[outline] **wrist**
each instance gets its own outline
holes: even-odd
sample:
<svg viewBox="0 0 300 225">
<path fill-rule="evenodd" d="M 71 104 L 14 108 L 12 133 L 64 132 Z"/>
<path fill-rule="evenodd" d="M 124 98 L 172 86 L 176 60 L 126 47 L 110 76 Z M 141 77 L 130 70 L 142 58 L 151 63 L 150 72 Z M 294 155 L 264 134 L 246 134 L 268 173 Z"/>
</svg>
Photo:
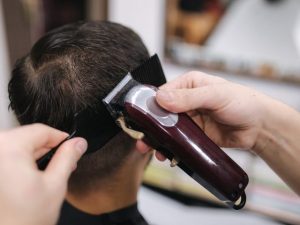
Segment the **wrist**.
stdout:
<svg viewBox="0 0 300 225">
<path fill-rule="evenodd" d="M 262 95 L 260 99 L 260 104 L 261 110 L 258 111 L 261 113 L 260 118 L 259 124 L 257 128 L 257 134 L 256 138 L 255 143 L 252 149 L 257 155 L 262 156 L 266 154 L 266 150 L 268 152 L 278 140 L 276 136 L 278 135 L 277 132 L 279 128 L 280 130 L 280 121 L 277 119 L 281 117 L 276 114 L 281 114 L 280 110 L 279 109 L 281 108 L 280 103 L 273 99 L 267 96 Z"/>
<path fill-rule="evenodd" d="M 276 100 L 266 96 L 262 97 L 261 105 L 262 109 L 261 124 L 258 130 L 256 139 L 255 144 L 252 150 L 257 154 L 263 158 L 268 157 L 272 157 L 272 154 L 277 154 L 276 151 L 283 151 L 288 149 L 298 147 L 294 146 L 295 140 L 295 135 L 300 132 L 300 114 L 296 111 L 290 107 Z"/>
<path fill-rule="evenodd" d="M 300 194 L 300 175 L 299 170 L 300 160 L 299 156 L 300 152 L 299 148 L 300 144 L 299 133 L 300 135 L 300 114 L 292 108 L 276 100 L 270 99 L 270 101 L 266 102 L 265 108 L 266 110 L 265 119 L 262 124 L 262 126 L 258 133 L 256 143 L 253 149 L 278 175 L 297 193 Z"/>
</svg>

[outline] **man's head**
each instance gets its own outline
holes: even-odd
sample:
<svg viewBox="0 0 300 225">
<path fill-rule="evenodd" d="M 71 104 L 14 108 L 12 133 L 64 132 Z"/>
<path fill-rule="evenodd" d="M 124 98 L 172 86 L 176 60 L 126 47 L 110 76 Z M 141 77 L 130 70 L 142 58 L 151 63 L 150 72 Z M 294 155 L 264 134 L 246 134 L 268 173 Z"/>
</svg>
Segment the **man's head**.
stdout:
<svg viewBox="0 0 300 225">
<path fill-rule="evenodd" d="M 142 41 L 132 30 L 118 24 L 107 22 L 78 22 L 73 24 L 63 26 L 48 33 L 35 44 L 28 55 L 18 61 L 13 71 L 12 78 L 9 84 L 9 94 L 12 108 L 21 124 L 27 124 L 37 122 L 44 123 L 62 130 L 69 131 L 72 125 L 73 114 L 87 107 L 93 107 L 96 102 L 104 97 L 128 71 L 132 70 L 150 57 Z M 79 163 L 77 171 L 72 176 L 70 182 L 70 189 L 81 191 L 92 182 L 99 179 L 105 179 L 121 166 L 124 160 L 133 148 L 134 141 L 122 133 L 115 137 L 100 150 L 82 159 Z"/>
</svg>

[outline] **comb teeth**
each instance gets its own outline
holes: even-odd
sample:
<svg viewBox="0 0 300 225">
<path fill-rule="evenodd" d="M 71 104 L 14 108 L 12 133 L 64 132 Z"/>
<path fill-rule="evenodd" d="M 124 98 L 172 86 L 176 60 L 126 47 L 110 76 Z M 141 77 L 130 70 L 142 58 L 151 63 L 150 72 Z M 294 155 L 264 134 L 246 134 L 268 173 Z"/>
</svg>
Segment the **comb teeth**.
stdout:
<svg viewBox="0 0 300 225">
<path fill-rule="evenodd" d="M 142 64 L 131 72 L 132 77 L 137 81 L 143 84 L 147 84 L 152 85 L 157 87 L 162 85 L 162 84 L 166 83 L 166 80 L 161 64 L 157 54 L 155 54 Z"/>
</svg>

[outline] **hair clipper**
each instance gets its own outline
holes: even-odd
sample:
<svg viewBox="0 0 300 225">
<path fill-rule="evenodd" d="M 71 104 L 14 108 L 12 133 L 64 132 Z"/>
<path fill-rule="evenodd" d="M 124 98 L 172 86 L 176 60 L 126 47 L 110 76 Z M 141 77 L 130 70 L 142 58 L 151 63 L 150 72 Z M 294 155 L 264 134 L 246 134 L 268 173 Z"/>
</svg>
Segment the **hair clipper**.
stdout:
<svg viewBox="0 0 300 225">
<path fill-rule="evenodd" d="M 171 113 L 161 108 L 157 103 L 155 98 L 156 94 L 156 87 L 141 84 L 132 78 L 130 73 L 102 100 L 111 114 L 115 118 L 124 117 L 126 124 L 128 128 L 142 132 L 144 135 L 141 137 L 145 143 L 164 154 L 171 162 L 171 166 L 178 165 L 181 169 L 218 198 L 234 209 L 241 209 L 245 204 L 246 200 L 246 196 L 244 191 L 248 183 L 248 176 L 242 169 L 211 140 L 205 134 L 186 113 Z"/>
</svg>

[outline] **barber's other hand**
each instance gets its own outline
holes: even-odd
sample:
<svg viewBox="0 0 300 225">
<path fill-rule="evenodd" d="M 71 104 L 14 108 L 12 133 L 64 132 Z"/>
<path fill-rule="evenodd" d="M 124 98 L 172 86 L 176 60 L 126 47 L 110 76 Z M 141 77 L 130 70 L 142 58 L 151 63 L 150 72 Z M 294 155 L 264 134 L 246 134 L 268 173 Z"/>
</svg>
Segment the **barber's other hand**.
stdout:
<svg viewBox="0 0 300 225">
<path fill-rule="evenodd" d="M 166 109 L 172 112 L 187 112 L 193 119 L 215 143 L 222 147 L 234 147 L 251 149 L 255 146 L 259 130 L 262 126 L 262 122 L 265 116 L 263 101 L 267 97 L 255 91 L 243 86 L 230 82 L 218 77 L 212 76 L 199 72 L 190 72 L 162 86 L 158 92 L 156 98 L 159 104 Z"/>
<path fill-rule="evenodd" d="M 36 160 L 65 139 L 69 135 L 65 133 L 41 124 L 35 124 L 21 127 L 8 131 L 0 132 L 0 224 L 11 225 L 53 225 L 57 220 L 61 205 L 63 201 L 67 187 L 67 182 L 70 175 L 75 168 L 78 160 L 86 150 L 87 144 L 85 140 L 81 138 L 75 138 L 65 142 L 56 152 L 45 171 L 39 171 L 36 164 Z"/>
</svg>

